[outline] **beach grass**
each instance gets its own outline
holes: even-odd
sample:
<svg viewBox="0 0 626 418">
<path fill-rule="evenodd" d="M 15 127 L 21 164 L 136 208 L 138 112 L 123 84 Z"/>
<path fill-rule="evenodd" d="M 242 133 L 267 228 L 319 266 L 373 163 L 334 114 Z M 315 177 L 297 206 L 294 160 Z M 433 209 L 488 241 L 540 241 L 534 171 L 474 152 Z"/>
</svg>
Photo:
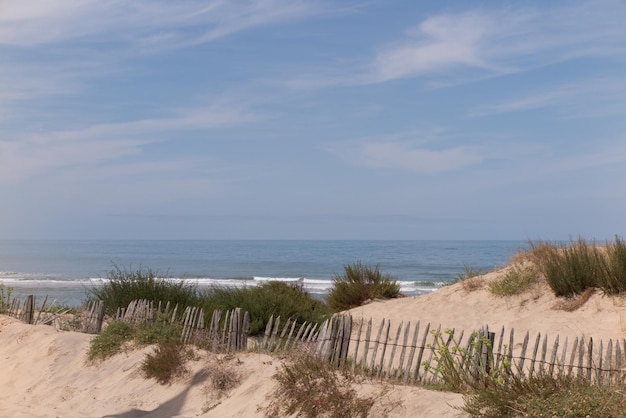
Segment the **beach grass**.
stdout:
<svg viewBox="0 0 626 418">
<path fill-rule="evenodd" d="M 572 241 L 568 244 L 530 243 L 529 256 L 544 275 L 550 287 L 556 296 L 570 297 L 581 294 L 590 288 L 597 288 L 609 295 L 616 295 L 626 291 L 626 244 L 621 238 L 616 236 L 614 241 L 600 245 L 593 241 L 588 241 L 582 238 Z"/>
<path fill-rule="evenodd" d="M 396 279 L 390 275 L 381 273 L 379 264 L 372 268 L 359 262 L 353 264 L 344 266 L 344 274 L 333 276 L 333 284 L 326 299 L 326 303 L 335 311 L 340 311 L 359 306 L 367 301 L 381 298 L 386 299 L 395 298 L 400 296 L 400 286 Z"/>
<path fill-rule="evenodd" d="M 173 305 L 185 306 L 196 306 L 200 303 L 196 286 L 183 280 L 169 280 L 166 275 L 161 275 L 149 268 L 142 267 L 134 268 L 122 268 L 115 265 L 106 275 L 106 282 L 100 286 L 94 286 L 88 289 L 87 301 L 98 300 L 104 301 L 107 315 L 114 315 L 118 308 L 126 308 L 131 301 L 143 299 L 158 302 L 169 302 Z"/>
<path fill-rule="evenodd" d="M 491 293 L 497 296 L 510 296 L 522 294 L 527 291 L 535 284 L 539 281 L 539 277 L 535 268 L 531 266 L 520 266 L 518 265 L 513 267 L 506 273 L 502 276 L 492 281 L 488 284 L 488 288 Z"/>
</svg>

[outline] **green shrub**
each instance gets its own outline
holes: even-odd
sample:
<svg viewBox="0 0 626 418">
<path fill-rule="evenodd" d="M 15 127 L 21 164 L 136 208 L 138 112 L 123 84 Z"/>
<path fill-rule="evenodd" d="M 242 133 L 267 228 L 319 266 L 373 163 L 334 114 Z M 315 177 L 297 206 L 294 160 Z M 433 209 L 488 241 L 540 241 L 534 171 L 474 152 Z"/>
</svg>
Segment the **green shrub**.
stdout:
<svg viewBox="0 0 626 418">
<path fill-rule="evenodd" d="M 106 282 L 100 286 L 93 286 L 89 291 L 88 300 L 101 300 L 105 302 L 107 314 L 114 315 L 118 308 L 126 308 L 131 301 L 139 299 L 145 299 L 156 302 L 160 301 L 164 303 L 169 301 L 173 305 L 177 304 L 182 307 L 195 306 L 199 303 L 196 286 L 188 283 L 183 280 L 174 281 L 159 277 L 156 272 L 148 268 L 123 269 L 115 265 L 113 269 L 107 273 Z"/>
<path fill-rule="evenodd" d="M 377 265 L 373 268 L 363 265 L 359 262 L 354 264 L 344 266 L 344 274 L 333 276 L 333 285 L 326 299 L 328 305 L 334 310 L 339 311 L 348 309 L 362 305 L 365 301 L 380 298 L 394 298 L 400 296 L 400 286 L 397 281 L 388 274 L 384 275 L 380 272 L 380 266 Z"/>
<path fill-rule="evenodd" d="M 182 332 L 182 328 L 181 324 L 177 322 L 171 323 L 163 316 L 159 316 L 153 323 L 143 326 L 135 326 L 135 336 L 134 340 L 138 343 L 144 345 L 159 343 L 167 343 L 180 341 Z"/>
<path fill-rule="evenodd" d="M 335 418 L 360 417 L 367 417 L 370 410 L 374 403 L 372 398 L 359 397 L 351 385 L 355 382 L 355 377 L 348 368 L 337 368 L 306 351 L 295 351 L 288 362 L 283 364 L 273 377 L 278 383 L 271 397 L 272 401 L 265 411 L 265 417 L 288 416 L 300 416 L 310 418 L 321 416 Z"/>
<path fill-rule="evenodd" d="M 98 359 L 103 360 L 121 351 L 122 347 L 125 342 L 130 341 L 135 337 L 135 329 L 131 324 L 121 321 L 115 321 L 110 324 L 98 335 L 91 340 L 88 356 L 90 360 Z"/>
<path fill-rule="evenodd" d="M 301 286 L 275 281 L 271 281 L 257 286 L 240 288 L 212 287 L 203 292 L 201 299 L 205 314 L 210 315 L 215 309 L 229 310 L 239 307 L 250 313 L 250 335 L 257 335 L 263 332 L 271 316 L 280 316 L 284 320 L 290 318 L 300 323 L 307 322 L 320 323 L 331 315 L 331 312 L 324 303 L 313 298 L 303 291 Z"/>
</svg>

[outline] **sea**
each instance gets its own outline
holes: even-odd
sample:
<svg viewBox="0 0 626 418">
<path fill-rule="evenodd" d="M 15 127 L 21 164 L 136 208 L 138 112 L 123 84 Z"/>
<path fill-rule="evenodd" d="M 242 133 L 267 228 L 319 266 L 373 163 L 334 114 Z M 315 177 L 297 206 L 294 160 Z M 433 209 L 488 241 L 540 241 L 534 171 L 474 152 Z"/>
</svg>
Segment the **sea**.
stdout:
<svg viewBox="0 0 626 418">
<path fill-rule="evenodd" d="M 106 283 L 110 272 L 117 268 L 124 270 L 151 269 L 160 277 L 170 280 L 183 280 L 197 285 L 199 289 L 215 286 L 236 287 L 254 286 L 272 280 L 301 283 L 305 291 L 315 297 L 323 299 L 331 287 L 334 278 L 343 273 L 344 266 L 358 262 L 373 267 L 378 265 L 383 274 L 389 274 L 401 283 L 401 292 L 408 296 L 431 292 L 454 280 L 468 268 L 486 271 L 506 265 L 509 259 L 517 252 L 528 248 L 528 241 L 478 241 L 304 240 L 127 240 L 60 241 L 0 240 L 0 291 L 11 289 L 11 297 L 23 298 L 32 293 L 38 305 L 47 297 L 47 304 L 78 306 L 85 301 L 91 289 Z"/>
</svg>

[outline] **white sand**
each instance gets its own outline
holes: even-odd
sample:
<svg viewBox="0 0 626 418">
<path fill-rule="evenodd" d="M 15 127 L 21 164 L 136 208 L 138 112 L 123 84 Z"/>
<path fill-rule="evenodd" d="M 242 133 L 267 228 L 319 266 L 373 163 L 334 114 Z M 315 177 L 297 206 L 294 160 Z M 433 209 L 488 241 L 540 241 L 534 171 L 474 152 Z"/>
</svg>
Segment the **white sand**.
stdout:
<svg viewBox="0 0 626 418">
<path fill-rule="evenodd" d="M 144 356 L 152 348 L 145 348 L 120 354 L 102 363 L 86 364 L 86 354 L 91 336 L 79 333 L 58 331 L 49 326 L 29 326 L 9 317 L 0 316 L 0 417 L 93 417 L 112 416 L 129 418 L 136 417 L 261 417 L 274 384 L 271 377 L 282 359 L 254 353 L 244 353 L 233 356 L 202 354 L 199 359 L 189 363 L 190 372 L 187 377 L 165 386 L 141 377 L 140 366 Z M 575 312 L 565 312 L 552 309 L 555 299 L 546 288 L 541 288 L 524 297 L 496 298 L 483 289 L 467 293 L 459 284 L 443 288 L 429 295 L 385 301 L 376 301 L 350 311 L 355 318 L 392 319 L 392 326 L 403 320 L 430 322 L 446 327 L 471 330 L 486 324 L 493 329 L 503 326 L 516 328 L 516 333 L 526 331 L 575 336 L 583 335 L 606 339 L 624 337 L 626 309 L 623 299 L 594 294 L 584 306 Z M 395 385 L 378 381 L 367 381 L 357 388 L 360 394 L 381 395 L 370 415 L 378 417 L 413 417 L 418 416 L 447 417 L 464 416 L 456 407 L 462 405 L 462 397 L 457 394 L 430 391 L 417 387 Z M 241 375 L 241 384 L 221 397 L 213 390 L 202 370 L 208 367 L 227 367 Z M 490 273 L 485 280 L 493 279 L 497 273 Z"/>
</svg>

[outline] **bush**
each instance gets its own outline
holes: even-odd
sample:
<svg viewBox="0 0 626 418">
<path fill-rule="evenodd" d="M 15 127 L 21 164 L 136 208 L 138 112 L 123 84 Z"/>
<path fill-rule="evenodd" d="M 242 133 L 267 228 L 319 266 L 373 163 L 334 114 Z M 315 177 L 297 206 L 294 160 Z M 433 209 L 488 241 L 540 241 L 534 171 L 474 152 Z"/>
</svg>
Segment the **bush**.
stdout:
<svg viewBox="0 0 626 418">
<path fill-rule="evenodd" d="M 394 278 L 387 274 L 383 275 L 378 264 L 373 269 L 358 262 L 352 265 L 348 265 L 344 266 L 344 274 L 340 276 L 336 275 L 333 278 L 333 285 L 326 300 L 329 306 L 336 311 L 346 310 L 354 307 L 362 305 L 365 301 L 380 298 L 394 298 L 400 296 L 400 286 Z"/>
<path fill-rule="evenodd" d="M 164 303 L 169 301 L 173 305 L 178 304 L 183 307 L 198 305 L 199 301 L 195 285 L 189 284 L 184 281 L 172 281 L 165 278 L 159 278 L 155 272 L 149 268 L 123 269 L 115 265 L 113 269 L 107 273 L 106 282 L 101 286 L 95 286 L 89 289 L 88 301 L 95 300 L 101 300 L 105 302 L 107 314 L 114 315 L 118 308 L 126 308 L 131 301 L 139 299 L 145 299 L 156 302 L 160 301 Z"/>
<path fill-rule="evenodd" d="M 182 344 L 178 342 L 166 341 L 160 341 L 152 354 L 147 354 L 142 364 L 142 370 L 147 378 L 154 378 L 161 384 L 169 384 L 174 378 L 183 376 L 187 371 L 185 364 L 189 355 Z"/>
<path fill-rule="evenodd" d="M 474 417 L 494 418 L 523 416 L 528 417 L 621 417 L 626 407 L 626 398 L 621 387 L 594 385 L 585 380 L 564 376 L 555 378 L 547 376 L 539 376 L 528 379 L 514 378 L 502 383 L 491 385 L 466 396 L 463 410 Z"/>
<path fill-rule="evenodd" d="M 98 335 L 91 340 L 88 356 L 90 360 L 98 359 L 103 360 L 121 351 L 122 347 L 124 343 L 133 339 L 135 335 L 135 329 L 131 324 L 121 321 L 115 321 L 110 324 Z"/>
<path fill-rule="evenodd" d="M 335 418 L 358 417 L 367 417 L 374 402 L 373 398 L 363 398 L 358 396 L 352 385 L 355 381 L 354 375 L 346 368 L 338 369 L 325 361 L 304 350 L 293 353 L 290 361 L 282 365 L 273 377 L 278 383 L 271 397 L 272 401 L 266 410 L 265 417 L 288 416 L 294 415 L 312 418 L 321 416 Z"/>
<path fill-rule="evenodd" d="M 204 311 L 209 315 L 214 309 L 229 310 L 239 307 L 250 313 L 250 326 L 249 335 L 257 335 L 264 332 L 266 326 L 271 316 L 280 316 L 284 319 L 290 318 L 300 323 L 307 322 L 320 323 L 332 314 L 324 303 L 311 297 L 299 286 L 277 281 L 271 281 L 254 287 L 238 288 L 213 287 L 204 292 L 201 298 Z"/>
</svg>

